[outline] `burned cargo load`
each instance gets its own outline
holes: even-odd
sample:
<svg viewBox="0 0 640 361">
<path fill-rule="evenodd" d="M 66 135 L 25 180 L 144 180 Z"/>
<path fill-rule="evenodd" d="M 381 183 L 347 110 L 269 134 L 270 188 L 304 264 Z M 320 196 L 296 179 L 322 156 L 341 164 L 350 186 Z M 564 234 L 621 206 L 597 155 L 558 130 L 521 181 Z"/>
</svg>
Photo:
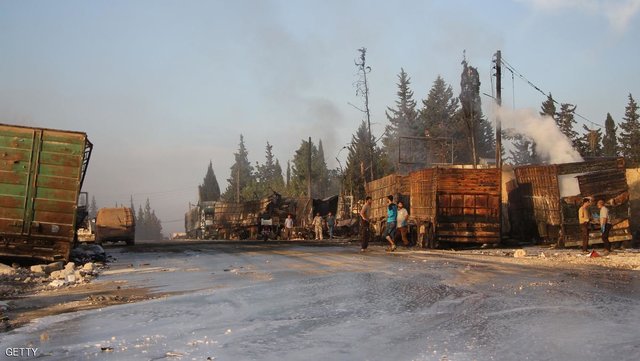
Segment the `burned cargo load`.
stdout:
<svg viewBox="0 0 640 361">
<path fill-rule="evenodd" d="M 80 193 L 93 146 L 86 134 L 81 132 L 57 130 L 0 124 L 0 256 L 41 259 L 46 260 L 68 259 L 76 237 L 76 230 L 86 216 L 86 197 L 80 199 Z"/>
<path fill-rule="evenodd" d="M 414 171 L 405 176 L 393 174 L 366 184 L 366 192 L 373 198 L 372 209 L 372 216 L 376 234 L 382 234 L 386 217 L 386 203 L 385 198 L 389 195 L 393 195 L 395 201 L 402 201 L 409 212 L 409 226 L 412 237 L 418 237 L 418 244 L 425 243 L 430 246 L 447 243 L 499 243 L 501 239 L 501 226 L 500 221 L 501 171 L 497 168 L 472 169 L 455 166 L 448 166 L 421 169 Z"/>
<path fill-rule="evenodd" d="M 629 215 L 629 191 L 626 178 L 624 158 L 609 158 L 562 164 L 524 166 L 514 168 L 517 185 L 516 191 L 521 209 L 513 211 L 513 216 L 521 219 L 512 219 L 512 223 L 517 222 L 525 231 L 522 235 L 526 240 L 537 239 L 555 242 L 560 246 L 576 246 L 582 244 L 578 215 L 578 210 L 584 197 L 594 201 L 589 211 L 597 221 L 598 210 L 595 202 L 602 199 L 609 209 L 612 228 L 609 237 L 610 242 L 622 242 L 632 240 Z M 594 225 L 589 231 L 589 244 L 602 243 L 599 228 Z"/>
<path fill-rule="evenodd" d="M 95 222 L 95 242 L 99 244 L 106 242 L 115 242 L 122 241 L 129 245 L 133 245 L 135 242 L 135 220 L 132 209 L 127 207 L 119 207 L 117 208 L 102 208 L 98 210 Z"/>
</svg>

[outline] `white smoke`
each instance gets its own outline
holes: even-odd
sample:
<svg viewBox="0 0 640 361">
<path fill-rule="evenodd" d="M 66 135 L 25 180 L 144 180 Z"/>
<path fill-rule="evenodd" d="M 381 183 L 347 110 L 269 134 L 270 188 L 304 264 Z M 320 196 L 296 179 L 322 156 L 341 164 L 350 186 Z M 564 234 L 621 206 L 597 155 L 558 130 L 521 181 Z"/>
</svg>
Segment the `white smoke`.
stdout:
<svg viewBox="0 0 640 361">
<path fill-rule="evenodd" d="M 579 153 L 574 149 L 569 139 L 561 132 L 553 118 L 549 116 L 541 116 L 531 108 L 524 109 L 512 110 L 504 108 L 498 108 L 496 112 L 502 122 L 502 128 L 506 130 L 511 134 L 515 133 L 524 135 L 536 143 L 536 153 L 541 160 L 546 163 L 561 163 L 578 162 L 583 160 Z"/>
</svg>

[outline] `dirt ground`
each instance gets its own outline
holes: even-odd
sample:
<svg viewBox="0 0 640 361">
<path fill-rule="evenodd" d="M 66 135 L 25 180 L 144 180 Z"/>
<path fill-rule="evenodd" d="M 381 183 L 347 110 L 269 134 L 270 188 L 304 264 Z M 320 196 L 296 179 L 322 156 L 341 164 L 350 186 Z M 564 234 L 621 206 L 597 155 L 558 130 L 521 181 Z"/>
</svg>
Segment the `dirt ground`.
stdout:
<svg viewBox="0 0 640 361">
<path fill-rule="evenodd" d="M 82 283 L 59 287 L 51 287 L 49 278 L 35 276 L 26 268 L 18 268 L 14 275 L 0 275 L 0 332 L 17 328 L 41 317 L 85 310 L 96 309 L 119 304 L 131 303 L 184 293 L 180 291 L 159 291 L 153 288 L 130 284 L 126 279 L 118 279 L 117 275 L 144 268 L 149 263 L 120 263 L 116 261 L 97 267 L 97 277 Z M 624 280 L 637 273 L 631 271 L 640 271 L 640 249 L 617 250 L 606 256 L 602 255 L 602 250 L 596 250 L 597 254 L 585 254 L 575 249 L 555 249 L 548 247 L 536 246 L 534 247 L 454 250 L 431 250 L 399 248 L 393 256 L 408 257 L 427 255 L 465 264 L 470 269 L 476 266 L 489 264 L 493 266 L 508 265 L 536 266 L 551 269 L 573 269 L 582 275 L 597 274 L 606 274 L 611 280 Z M 196 253 L 207 246 L 207 242 L 189 241 L 140 244 L 126 249 L 129 253 L 182 252 L 187 248 Z M 462 273 L 459 283 L 473 282 L 473 272 Z M 353 248 L 356 253 L 359 247 L 347 241 L 338 241 L 331 243 Z M 371 246 L 370 253 L 383 254 L 385 250 L 380 246 Z M 109 281 L 102 281 L 100 275 L 106 272 L 112 276 Z"/>
</svg>

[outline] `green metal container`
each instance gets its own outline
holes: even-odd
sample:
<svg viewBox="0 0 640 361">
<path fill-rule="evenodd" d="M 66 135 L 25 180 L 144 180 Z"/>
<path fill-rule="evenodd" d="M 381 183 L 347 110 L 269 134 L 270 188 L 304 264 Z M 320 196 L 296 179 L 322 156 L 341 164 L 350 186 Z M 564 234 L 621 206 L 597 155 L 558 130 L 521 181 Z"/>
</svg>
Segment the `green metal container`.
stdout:
<svg viewBox="0 0 640 361">
<path fill-rule="evenodd" d="M 78 200 L 92 149 L 92 144 L 85 133 L 79 132 L 26 127 L 0 124 L 0 256 L 49 260 L 68 259 L 75 239 L 77 227 L 86 211 L 86 205 L 78 207 Z"/>
</svg>

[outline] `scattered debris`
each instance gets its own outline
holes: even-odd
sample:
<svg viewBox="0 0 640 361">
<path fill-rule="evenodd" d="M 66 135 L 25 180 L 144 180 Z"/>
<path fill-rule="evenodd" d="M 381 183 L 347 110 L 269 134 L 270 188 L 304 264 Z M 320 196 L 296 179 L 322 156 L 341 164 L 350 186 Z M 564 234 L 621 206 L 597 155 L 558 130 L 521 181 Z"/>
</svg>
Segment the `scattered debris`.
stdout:
<svg viewBox="0 0 640 361">
<path fill-rule="evenodd" d="M 83 264 L 89 262 L 106 262 L 107 258 L 104 249 L 100 245 L 94 244 L 82 244 L 74 248 L 71 252 L 70 259 L 78 263 Z"/>
<path fill-rule="evenodd" d="M 521 258 L 526 257 L 527 253 L 524 249 L 519 249 L 515 251 L 513 255 L 514 258 Z"/>
<path fill-rule="evenodd" d="M 16 271 L 13 267 L 0 263 L 0 275 L 12 275 L 16 273 Z"/>
</svg>

